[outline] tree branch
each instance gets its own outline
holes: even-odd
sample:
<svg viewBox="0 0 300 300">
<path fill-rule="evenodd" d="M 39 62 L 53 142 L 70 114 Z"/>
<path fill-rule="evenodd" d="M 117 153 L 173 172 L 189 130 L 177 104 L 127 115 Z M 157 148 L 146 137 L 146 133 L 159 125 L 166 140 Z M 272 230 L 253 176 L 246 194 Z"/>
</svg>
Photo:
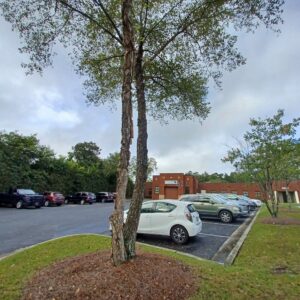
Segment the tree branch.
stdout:
<svg viewBox="0 0 300 300">
<path fill-rule="evenodd" d="M 171 9 L 163 15 L 161 19 L 153 25 L 153 27 L 149 29 L 148 33 L 146 34 L 145 39 L 145 41 L 148 37 L 156 28 L 172 11 L 180 5 L 183 1 L 181 0 L 179 4 L 177 3 L 176 2 L 172 8 L 171 6 Z"/>
<path fill-rule="evenodd" d="M 122 41 L 123 39 L 122 35 L 118 28 L 116 24 L 113 20 L 112 18 L 106 9 L 103 4 L 100 0 L 93 0 L 95 4 L 99 5 L 102 10 L 106 16 L 108 20 L 109 20 L 116 32 L 120 40 Z"/>
<path fill-rule="evenodd" d="M 64 6 L 77 13 L 85 18 L 89 20 L 95 24 L 115 40 L 122 45 L 123 43 L 123 42 L 120 38 L 116 36 L 106 28 L 103 26 L 91 16 L 88 14 L 76 8 L 68 3 L 67 0 L 55 0 L 60 3 Z"/>
<path fill-rule="evenodd" d="M 100 63 L 106 61 L 108 61 L 115 58 L 120 58 L 124 57 L 124 54 L 119 54 L 121 55 L 115 55 L 103 58 L 104 59 L 94 59 L 86 60 L 86 62 L 96 62 Z"/>
</svg>

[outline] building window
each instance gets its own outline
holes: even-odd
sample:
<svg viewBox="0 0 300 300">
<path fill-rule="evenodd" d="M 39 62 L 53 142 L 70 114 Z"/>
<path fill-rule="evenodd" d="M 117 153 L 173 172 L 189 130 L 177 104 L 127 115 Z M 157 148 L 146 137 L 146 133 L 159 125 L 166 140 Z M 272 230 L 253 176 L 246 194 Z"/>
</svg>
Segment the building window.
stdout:
<svg viewBox="0 0 300 300">
<path fill-rule="evenodd" d="M 159 194 L 159 187 L 155 187 L 155 194 Z"/>
<path fill-rule="evenodd" d="M 245 191 L 244 190 L 243 195 L 248 197 L 249 193 Z"/>
<path fill-rule="evenodd" d="M 260 198 L 261 197 L 261 193 L 259 192 L 255 192 L 255 196 L 256 198 Z"/>
</svg>

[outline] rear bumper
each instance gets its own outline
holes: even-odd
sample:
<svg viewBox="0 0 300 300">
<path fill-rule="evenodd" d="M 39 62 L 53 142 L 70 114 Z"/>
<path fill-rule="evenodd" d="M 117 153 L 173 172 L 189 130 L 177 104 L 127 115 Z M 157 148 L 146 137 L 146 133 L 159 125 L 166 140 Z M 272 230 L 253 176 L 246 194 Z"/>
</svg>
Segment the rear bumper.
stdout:
<svg viewBox="0 0 300 300">
<path fill-rule="evenodd" d="M 190 237 L 196 236 L 196 235 L 202 231 L 202 223 L 200 220 L 199 224 L 192 223 L 186 226 L 185 226 L 188 232 Z"/>
</svg>

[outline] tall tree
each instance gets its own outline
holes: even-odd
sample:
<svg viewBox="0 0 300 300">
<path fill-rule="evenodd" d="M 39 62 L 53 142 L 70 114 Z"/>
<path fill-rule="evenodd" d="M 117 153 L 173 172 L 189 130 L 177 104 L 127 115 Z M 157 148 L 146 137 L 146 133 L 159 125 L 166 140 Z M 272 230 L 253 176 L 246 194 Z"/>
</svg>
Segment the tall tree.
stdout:
<svg viewBox="0 0 300 300">
<path fill-rule="evenodd" d="M 20 51 L 29 54 L 29 62 L 22 65 L 31 73 L 35 71 L 40 72 L 46 67 L 52 64 L 55 44 L 59 42 L 71 51 L 74 64 L 78 71 L 84 73 L 89 77 L 90 71 L 84 67 L 88 61 L 91 68 L 96 68 L 99 73 L 96 81 L 92 77 L 85 83 L 90 92 L 87 97 L 91 101 L 99 101 L 103 102 L 115 98 L 117 93 L 122 97 L 122 136 L 120 156 L 120 163 L 117 187 L 117 199 L 115 203 L 115 211 L 111 219 L 112 225 L 113 263 L 118 264 L 127 259 L 123 244 L 123 200 L 125 196 L 128 177 L 128 168 L 130 156 L 130 145 L 133 134 L 132 129 L 132 114 L 131 91 L 134 49 L 133 40 L 133 28 L 130 20 L 131 8 L 131 0 L 112 0 L 104 3 L 100 0 L 26 0 L 14 1 L 0 0 L 0 8 L 6 20 L 12 23 L 13 29 L 18 31 L 24 44 Z"/>
<path fill-rule="evenodd" d="M 49 1 L 23 0 L 16 2 L 3 0 L 1 7 L 7 20 L 11 22 L 15 28 L 19 30 L 26 43 L 22 50 L 31 54 L 31 63 L 28 64 L 29 70 L 40 70 L 51 63 L 51 55 L 55 41 L 59 40 L 67 45 L 71 44 L 74 49 L 75 66 L 88 78 L 85 84 L 89 101 L 96 103 L 103 102 L 103 99 L 112 99 L 117 92 L 122 91 L 122 135 L 120 169 L 118 180 L 118 198 L 123 199 L 128 176 L 129 147 L 132 136 L 131 84 L 134 79 L 136 90 L 136 106 L 138 113 L 137 164 L 135 187 L 123 235 L 122 203 L 117 197 L 115 213 L 112 218 L 113 224 L 113 241 L 114 247 L 120 255 L 114 257 L 115 263 L 135 256 L 135 240 L 144 190 L 144 185 L 147 178 L 147 123 L 146 112 L 157 119 L 168 117 L 179 119 L 205 118 L 210 110 L 205 99 L 207 92 L 207 80 L 212 77 L 218 84 L 223 69 L 232 70 L 246 61 L 235 47 L 237 37 L 232 34 L 234 28 L 254 31 L 261 22 L 270 27 L 279 23 L 283 0 L 188 0 L 152 1 L 144 0 L 132 2 L 131 0 L 116 1 L 107 1 L 104 6 L 102 1 L 56 0 Z M 124 242 L 125 249 L 119 246 Z M 119 72 L 122 65 L 123 71 Z"/>
<path fill-rule="evenodd" d="M 274 193 L 275 182 L 279 180 L 285 179 L 285 176 L 294 176 L 292 170 L 289 174 L 284 172 L 284 168 L 299 169 L 299 158 L 295 161 L 292 157 L 298 156 L 294 141 L 296 130 L 300 122 L 300 118 L 296 118 L 288 123 L 283 123 L 284 111 L 279 109 L 275 116 L 264 119 L 250 119 L 251 130 L 244 133 L 244 142 L 240 142 L 240 146 L 231 149 L 223 160 L 225 162 L 230 162 L 236 167 L 238 171 L 244 171 L 251 175 L 252 179 L 259 184 L 262 190 L 265 194 L 265 202 L 272 217 L 277 217 L 278 211 L 278 202 Z"/>
<path fill-rule="evenodd" d="M 209 109 L 206 99 L 208 79 L 213 78 L 219 85 L 221 74 L 224 69 L 231 71 L 246 61 L 235 47 L 237 36 L 233 34 L 233 29 L 253 31 L 261 24 L 271 27 L 281 22 L 280 15 L 282 11 L 283 0 L 203 0 L 151 1 L 144 0 L 133 2 L 136 47 L 134 76 L 136 91 L 138 118 L 137 161 L 136 179 L 134 191 L 124 230 L 126 249 L 129 257 L 135 257 L 135 247 L 136 231 L 138 226 L 140 210 L 142 203 L 145 183 L 147 178 L 147 121 L 146 112 L 157 119 L 172 118 L 181 120 L 197 118 L 201 120 L 207 116 Z"/>
<path fill-rule="evenodd" d="M 84 166 L 90 166 L 98 164 L 100 161 L 100 154 L 101 150 L 98 146 L 98 145 L 93 142 L 84 142 L 80 143 L 77 143 L 73 148 L 72 146 L 72 151 L 68 153 L 69 159 L 73 159 L 78 163 Z"/>
</svg>

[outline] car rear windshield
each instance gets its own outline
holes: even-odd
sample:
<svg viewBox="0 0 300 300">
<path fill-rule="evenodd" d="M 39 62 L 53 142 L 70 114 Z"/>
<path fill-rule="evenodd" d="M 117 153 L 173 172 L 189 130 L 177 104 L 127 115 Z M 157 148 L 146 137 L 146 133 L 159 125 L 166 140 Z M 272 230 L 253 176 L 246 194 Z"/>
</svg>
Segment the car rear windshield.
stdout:
<svg viewBox="0 0 300 300">
<path fill-rule="evenodd" d="M 188 206 L 187 204 L 187 209 L 188 207 L 189 212 L 194 213 L 192 212 L 196 212 L 195 207 L 194 208 L 193 204 L 189 204 Z"/>
</svg>

